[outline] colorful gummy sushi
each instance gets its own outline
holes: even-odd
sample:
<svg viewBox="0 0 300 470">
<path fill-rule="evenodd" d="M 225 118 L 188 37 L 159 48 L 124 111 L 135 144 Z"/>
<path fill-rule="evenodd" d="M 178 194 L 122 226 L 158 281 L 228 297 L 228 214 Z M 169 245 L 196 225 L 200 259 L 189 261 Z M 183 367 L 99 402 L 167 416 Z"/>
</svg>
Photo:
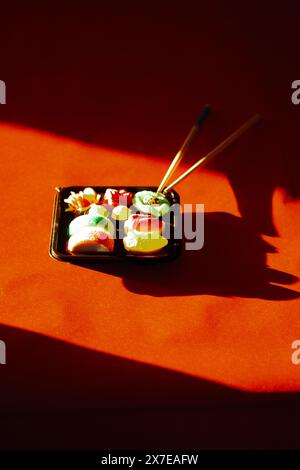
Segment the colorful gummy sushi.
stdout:
<svg viewBox="0 0 300 470">
<path fill-rule="evenodd" d="M 123 243 L 117 247 L 123 246 L 123 250 L 132 254 L 145 255 L 156 253 L 168 245 L 168 241 L 162 234 L 166 225 L 161 217 L 170 210 L 170 204 L 167 198 L 162 194 L 147 190 L 139 191 L 134 194 L 126 189 L 119 189 L 107 188 L 103 193 L 99 194 L 92 188 L 86 188 L 76 194 L 73 190 L 69 197 L 63 201 L 69 205 L 66 210 L 74 213 L 74 218 L 69 222 L 68 231 L 67 252 L 73 255 L 79 254 L 112 253 L 116 248 L 115 239 L 122 235 Z M 141 213 L 131 213 L 137 211 Z"/>
</svg>

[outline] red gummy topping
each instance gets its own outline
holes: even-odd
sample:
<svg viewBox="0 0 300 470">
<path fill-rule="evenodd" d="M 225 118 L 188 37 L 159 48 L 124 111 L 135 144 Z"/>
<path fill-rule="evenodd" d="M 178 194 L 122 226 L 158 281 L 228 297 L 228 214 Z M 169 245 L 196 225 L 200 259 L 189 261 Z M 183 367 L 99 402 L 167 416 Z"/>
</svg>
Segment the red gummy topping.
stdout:
<svg viewBox="0 0 300 470">
<path fill-rule="evenodd" d="M 82 199 L 81 204 L 82 202 L 82 207 L 86 207 L 90 206 L 91 202 L 86 199 Z"/>
<path fill-rule="evenodd" d="M 133 195 L 129 192 L 124 189 L 119 190 L 108 188 L 105 192 L 102 202 L 102 204 L 105 204 L 109 206 L 114 206 L 123 205 L 128 206 L 132 205 L 132 201 Z"/>
<path fill-rule="evenodd" d="M 160 230 L 160 232 L 163 228 L 163 221 L 156 217 L 154 217 L 150 214 L 132 214 L 129 218 L 128 220 L 133 230 L 142 231 L 156 231 Z"/>
</svg>

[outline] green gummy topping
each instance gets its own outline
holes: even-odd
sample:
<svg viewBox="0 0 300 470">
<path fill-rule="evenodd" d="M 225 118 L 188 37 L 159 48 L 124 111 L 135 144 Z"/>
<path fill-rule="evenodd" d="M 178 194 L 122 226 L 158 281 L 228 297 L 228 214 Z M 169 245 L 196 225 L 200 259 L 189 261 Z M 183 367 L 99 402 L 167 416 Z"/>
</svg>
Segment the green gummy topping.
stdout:
<svg viewBox="0 0 300 470">
<path fill-rule="evenodd" d="M 151 214 L 155 216 L 162 216 L 167 213 L 170 209 L 170 205 L 168 199 L 161 193 L 157 193 L 148 190 L 144 190 L 136 193 L 133 199 L 133 203 L 137 209 L 143 212 Z"/>
<path fill-rule="evenodd" d="M 70 237 L 71 236 L 78 230 L 83 227 L 90 226 L 98 226 L 104 227 L 102 228 L 109 231 L 109 232 L 113 231 L 113 225 L 111 221 L 105 217 L 100 215 L 92 215 L 86 214 L 88 215 L 83 215 L 79 216 L 72 220 L 69 226 L 68 232 Z"/>
</svg>

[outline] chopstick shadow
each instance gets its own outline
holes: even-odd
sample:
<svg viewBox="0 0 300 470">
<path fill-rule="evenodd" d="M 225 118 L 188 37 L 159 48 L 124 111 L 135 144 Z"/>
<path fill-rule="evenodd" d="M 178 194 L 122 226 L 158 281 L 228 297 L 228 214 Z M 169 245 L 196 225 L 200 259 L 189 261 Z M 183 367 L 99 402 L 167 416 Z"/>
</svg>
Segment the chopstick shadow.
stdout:
<svg viewBox="0 0 300 470">
<path fill-rule="evenodd" d="M 275 300 L 289 300 L 299 298 L 300 293 L 287 287 L 297 281 L 297 277 L 293 275 L 282 271 L 269 268 L 266 262 L 266 255 L 275 251 L 274 247 L 264 241 L 250 225 L 243 219 L 227 213 L 217 212 L 213 213 L 205 213 L 204 232 L 205 236 L 204 247 L 198 251 L 183 251 L 182 255 L 170 265 L 169 263 L 162 263 L 147 265 L 120 263 L 107 265 L 87 266 L 87 268 L 97 270 L 108 274 L 122 277 L 124 285 L 127 289 L 135 293 L 156 296 L 177 296 L 206 294 L 217 296 L 230 296 L 256 298 Z"/>
<path fill-rule="evenodd" d="M 39 334 L 1 325 L 0 337 L 7 345 L 7 365 L 1 365 L 0 383 L 1 393 L 0 424 L 1 428 L 0 449 L 88 448 L 101 449 L 192 449 L 233 449 L 300 448 L 294 410 L 299 408 L 300 396 L 299 392 L 285 393 L 253 393 L 236 390 L 214 382 L 81 347 Z"/>
<path fill-rule="evenodd" d="M 257 125 L 243 136 L 239 145 L 234 144 L 226 150 L 209 165 L 210 170 L 226 175 L 232 188 L 242 217 L 247 220 L 258 233 L 273 236 L 277 236 L 276 222 L 273 218 L 272 207 L 274 192 L 277 188 L 283 188 L 285 195 L 285 199 L 298 199 L 300 195 L 299 175 L 300 171 L 300 162 L 295 156 L 295 150 L 298 144 L 295 140 L 297 120 L 290 119 L 288 123 L 271 119 L 267 116 Z M 228 127 L 228 123 L 220 123 L 215 125 L 224 130 Z"/>
</svg>

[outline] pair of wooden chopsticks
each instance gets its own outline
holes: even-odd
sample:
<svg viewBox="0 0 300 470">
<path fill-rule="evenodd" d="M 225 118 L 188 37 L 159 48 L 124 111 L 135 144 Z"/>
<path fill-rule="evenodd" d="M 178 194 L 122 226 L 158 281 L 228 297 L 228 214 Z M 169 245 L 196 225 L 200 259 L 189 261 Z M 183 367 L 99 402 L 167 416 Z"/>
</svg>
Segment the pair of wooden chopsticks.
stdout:
<svg viewBox="0 0 300 470">
<path fill-rule="evenodd" d="M 207 116 L 210 108 L 210 106 L 206 105 L 199 116 L 180 149 L 176 155 L 164 176 L 158 188 L 157 192 L 166 192 L 168 191 L 184 179 L 195 170 L 207 163 L 215 156 L 239 137 L 252 126 L 262 118 L 259 114 L 255 115 L 246 122 L 238 129 L 223 141 L 214 149 L 195 163 L 194 165 L 167 186 L 166 185 L 172 175 L 178 166 L 191 142 L 203 122 Z"/>
</svg>

